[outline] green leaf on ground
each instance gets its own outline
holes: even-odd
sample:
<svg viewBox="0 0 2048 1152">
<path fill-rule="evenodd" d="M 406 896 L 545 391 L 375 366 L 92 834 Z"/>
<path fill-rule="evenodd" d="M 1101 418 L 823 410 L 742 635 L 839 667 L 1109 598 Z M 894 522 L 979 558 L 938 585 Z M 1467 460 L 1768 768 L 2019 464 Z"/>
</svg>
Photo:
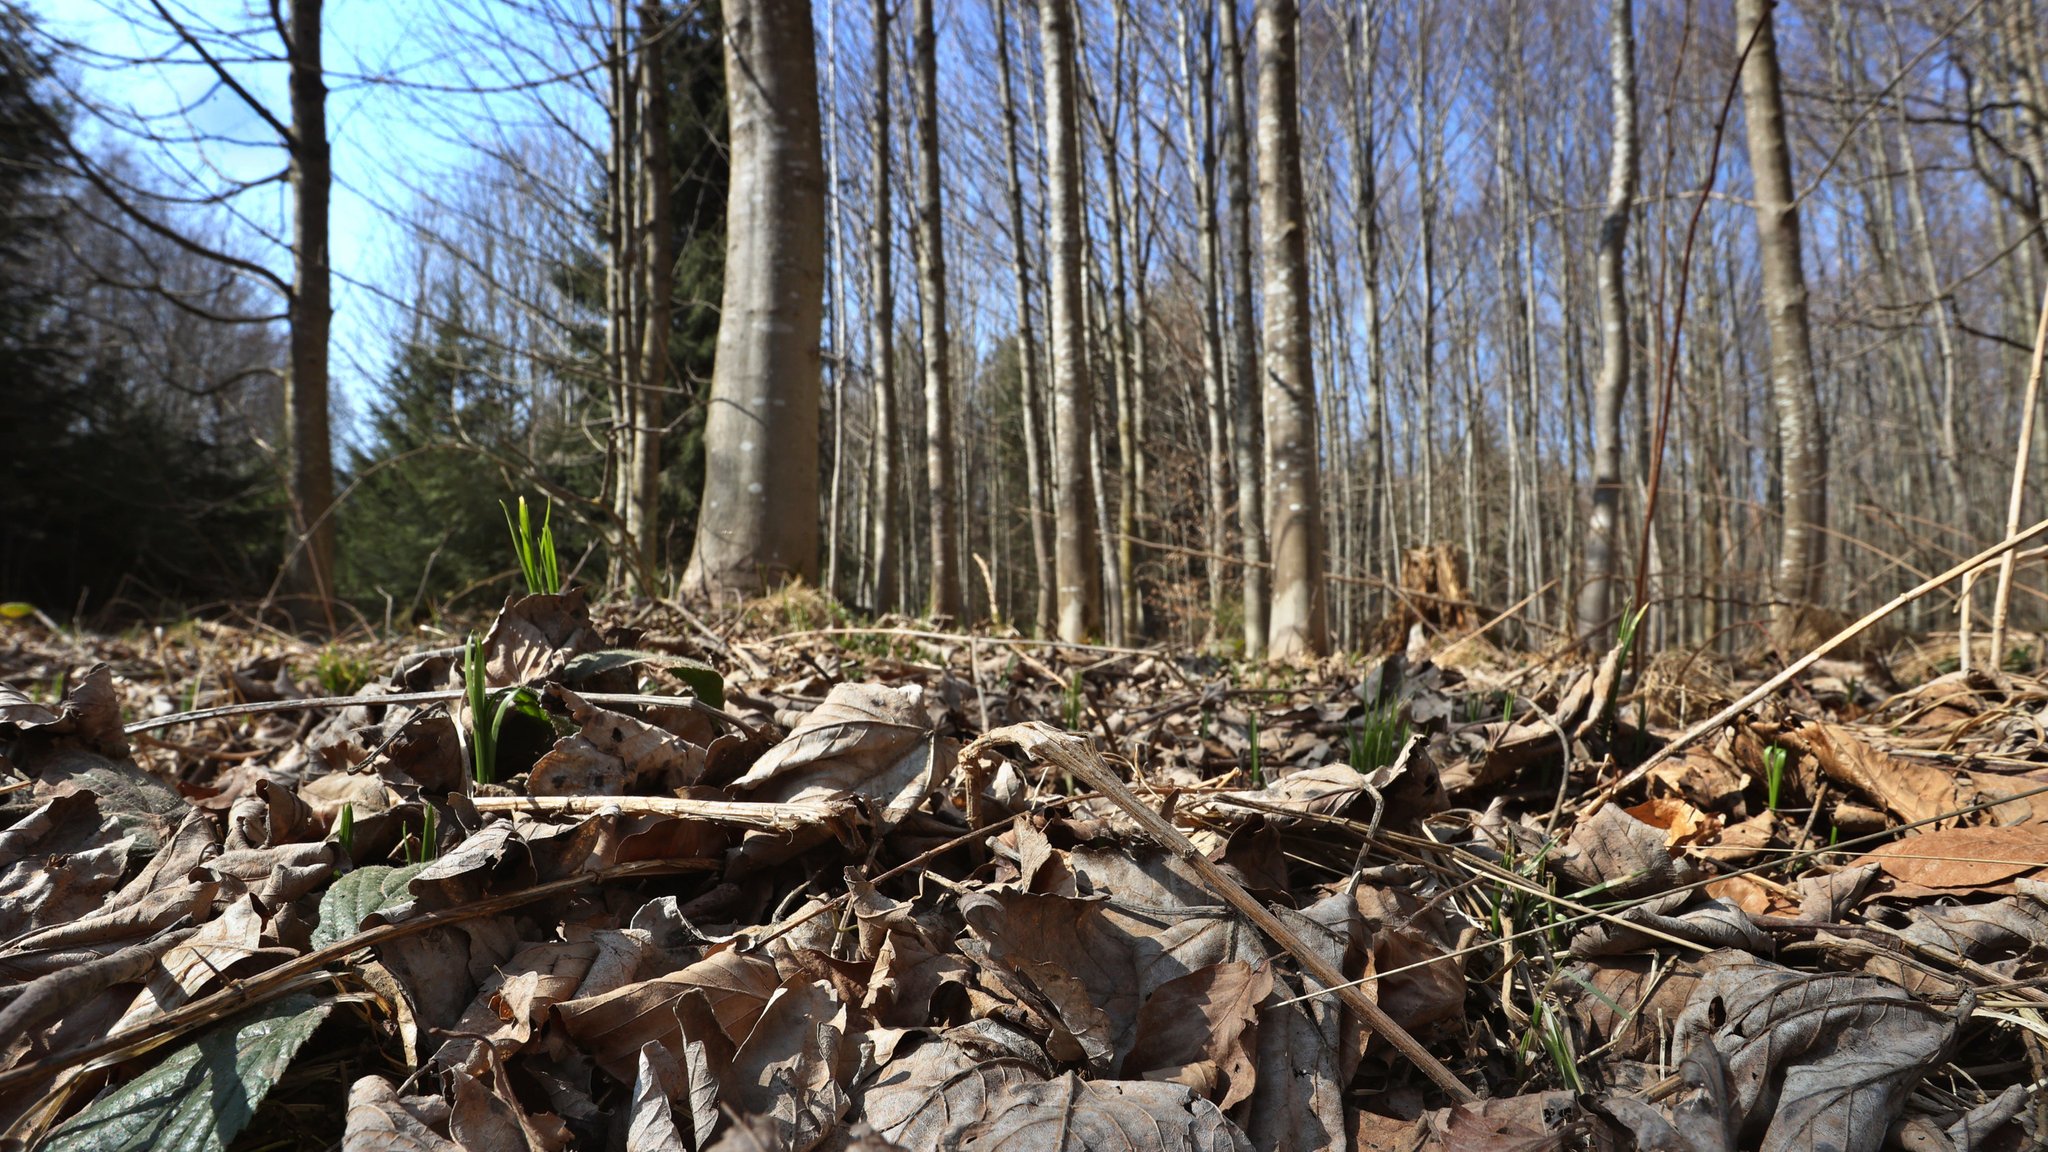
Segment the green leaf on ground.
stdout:
<svg viewBox="0 0 2048 1152">
<path fill-rule="evenodd" d="M 321 899 L 319 923 L 312 932 L 311 943 L 314 949 L 324 948 L 356 934 L 368 916 L 412 899 L 407 883 L 426 865 L 421 863 L 402 867 L 370 866 L 359 868 L 335 880 Z"/>
<path fill-rule="evenodd" d="M 272 1086 L 281 1078 L 300 1049 L 326 1017 L 333 1005 L 300 993 L 228 1021 L 174 1052 L 158 1065 L 97 1100 L 55 1130 L 42 1147 L 49 1152 L 123 1152 L 146 1149 L 162 1152 L 223 1152 L 247 1124 Z"/>
</svg>

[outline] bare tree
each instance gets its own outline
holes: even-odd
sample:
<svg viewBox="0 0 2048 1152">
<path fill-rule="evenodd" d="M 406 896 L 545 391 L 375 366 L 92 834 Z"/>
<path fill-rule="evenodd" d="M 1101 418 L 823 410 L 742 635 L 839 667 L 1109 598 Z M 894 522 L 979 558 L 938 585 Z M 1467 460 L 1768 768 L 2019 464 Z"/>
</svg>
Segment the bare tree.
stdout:
<svg viewBox="0 0 2048 1152">
<path fill-rule="evenodd" d="M 1823 556 L 1826 507 L 1825 448 L 1819 416 L 1798 214 L 1785 121 L 1771 0 L 1736 0 L 1737 50 L 1747 49 L 1741 80 L 1763 280 L 1763 298 L 1771 344 L 1770 381 L 1779 432 L 1782 500 L 1780 546 L 1772 614 L 1775 625 L 1795 622 L 1802 607 L 1815 601 Z"/>
<path fill-rule="evenodd" d="M 1268 636 L 1265 501 L 1260 445 L 1258 362 L 1252 300 L 1252 268 L 1250 162 L 1244 91 L 1245 54 L 1242 49 L 1236 0 L 1220 0 L 1220 33 L 1226 89 L 1223 114 L 1227 220 L 1231 283 L 1231 358 L 1234 407 L 1233 456 L 1237 474 L 1242 569 L 1245 654 L 1249 660 L 1264 657 Z"/>
<path fill-rule="evenodd" d="M 1582 643 L 1606 628 L 1610 614 L 1615 567 L 1617 522 L 1622 483 L 1621 419 L 1631 356 L 1625 269 L 1626 242 L 1638 171 L 1632 0 L 1610 0 L 1609 72 L 1611 127 L 1609 181 L 1597 252 L 1596 280 L 1602 347 L 1601 372 L 1595 388 L 1593 486 L 1585 549 L 1585 581 L 1578 595 L 1575 630 Z"/>
<path fill-rule="evenodd" d="M 1048 192 L 1049 322 L 1054 418 L 1055 523 L 1058 636 L 1076 642 L 1096 634 L 1103 623 L 1099 542 L 1091 519 L 1095 514 L 1091 459 L 1093 408 L 1086 341 L 1086 301 L 1083 295 L 1080 142 L 1072 0 L 1040 0 L 1041 58 L 1045 76 L 1045 139 Z"/>
<path fill-rule="evenodd" d="M 893 236 L 891 180 L 890 0 L 874 0 L 872 11 L 874 58 L 870 130 L 873 150 L 872 196 L 874 209 L 869 230 L 868 258 L 871 278 L 870 349 L 874 409 L 871 478 L 874 493 L 870 558 L 874 576 L 873 607 L 878 612 L 892 611 L 901 606 L 895 539 L 898 512 L 894 471 L 897 425 L 895 398 Z"/>
<path fill-rule="evenodd" d="M 633 554 L 631 568 L 643 596 L 659 595 L 656 580 L 662 440 L 665 423 L 663 395 L 667 392 L 674 264 L 669 204 L 671 178 L 665 39 L 660 32 L 664 17 L 659 3 L 644 2 L 640 4 L 641 170 L 640 203 L 645 291 L 640 360 L 628 404 L 631 431 L 627 473 L 624 534 Z"/>
<path fill-rule="evenodd" d="M 920 270 L 922 346 L 925 387 L 927 490 L 930 512 L 929 612 L 956 620 L 963 616 L 957 509 L 955 501 L 951 371 L 947 308 L 941 159 L 939 141 L 936 46 L 932 0 L 915 0 L 913 38 L 919 156 L 918 257 Z"/>
<path fill-rule="evenodd" d="M 818 430 L 823 274 L 824 178 L 814 37 L 809 0 L 731 0 L 726 7 L 725 67 L 731 141 L 731 168 L 722 317 L 705 439 L 706 471 L 703 510 L 684 587 L 699 594 L 755 594 L 793 576 L 815 581 L 818 567 Z"/>
<path fill-rule="evenodd" d="M 1264 403 L 1270 476 L 1267 523 L 1273 559 L 1272 603 L 1267 652 L 1274 659 L 1326 653 L 1329 641 L 1324 575 L 1324 537 L 1318 457 L 1317 402 L 1312 360 L 1306 208 L 1303 188 L 1296 43 L 1299 11 L 1294 0 L 1258 0 L 1256 23 L 1260 63 L 1259 108 L 1261 243 L 1264 265 Z"/>
<path fill-rule="evenodd" d="M 1008 27 L 1008 0 L 995 0 L 998 72 L 1005 171 L 1005 189 L 1012 244 L 1010 260 L 1019 349 L 1020 397 L 1025 454 L 1027 510 L 1036 578 L 1034 618 L 1039 634 L 1051 634 L 1056 628 L 1054 563 L 1051 520 L 1044 489 L 1045 468 L 1040 390 L 1042 386 L 1038 349 L 1030 313 L 1030 244 L 1026 228 L 1017 139 L 1018 115 L 1013 86 Z"/>
</svg>

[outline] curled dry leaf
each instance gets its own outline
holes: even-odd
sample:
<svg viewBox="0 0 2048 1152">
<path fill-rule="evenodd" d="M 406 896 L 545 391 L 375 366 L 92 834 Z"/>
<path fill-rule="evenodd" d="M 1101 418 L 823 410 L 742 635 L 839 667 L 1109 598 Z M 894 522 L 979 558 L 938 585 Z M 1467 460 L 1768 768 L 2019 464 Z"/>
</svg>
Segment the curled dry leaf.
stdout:
<svg viewBox="0 0 2048 1152">
<path fill-rule="evenodd" d="M 1888 1128 L 1926 1072 L 1947 1058 L 1961 1019 L 1968 1016 L 1969 1002 L 1953 1012 L 1917 1000 L 1891 981 L 1853 974 L 1799 973 L 1740 953 L 1712 953 L 1674 1033 L 1674 1047 L 1685 1052 L 1706 1044 L 1726 1070 L 1727 1097 L 1723 1103 L 1741 1139 L 1769 1152 L 1832 1148 L 1847 1152 L 1878 1152 Z"/>
</svg>

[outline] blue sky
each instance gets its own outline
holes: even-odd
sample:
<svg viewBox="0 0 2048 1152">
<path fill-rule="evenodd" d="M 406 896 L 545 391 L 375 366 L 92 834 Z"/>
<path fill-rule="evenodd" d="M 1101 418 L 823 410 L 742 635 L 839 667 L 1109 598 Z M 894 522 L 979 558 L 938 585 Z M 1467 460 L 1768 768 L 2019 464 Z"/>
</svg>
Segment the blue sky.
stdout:
<svg viewBox="0 0 2048 1152">
<path fill-rule="evenodd" d="M 324 58 L 330 75 L 328 113 L 334 175 L 330 240 L 335 306 L 332 371 L 339 390 L 337 412 L 344 434 L 391 362 L 394 308 L 368 286 L 408 285 L 411 246 L 403 220 L 417 199 L 415 189 L 443 183 L 473 158 L 465 143 L 465 122 L 484 111 L 491 99 L 406 90 L 363 78 L 396 77 L 416 84 L 457 86 L 493 68 L 492 62 L 466 57 L 450 27 L 453 5 L 387 0 L 326 0 Z M 173 42 L 147 0 L 29 0 L 47 33 L 82 44 L 88 51 L 73 73 L 86 94 L 113 107 L 160 116 L 179 112 L 191 129 L 223 140 L 168 148 L 132 140 L 126 144 L 139 167 L 177 165 L 211 183 L 268 176 L 284 167 L 284 153 L 261 118 L 185 51 L 175 63 L 116 66 L 91 54 L 125 57 L 161 56 Z M 289 252 L 277 242 L 292 219 L 289 191 L 281 181 L 247 193 L 236 201 L 240 217 L 221 242 L 289 276 Z M 257 29 L 256 44 L 276 51 L 266 5 L 239 0 L 164 0 L 169 10 L 196 25 Z M 238 80 L 282 120 L 289 114 L 283 65 L 252 62 L 231 67 Z M 81 118 L 87 142 L 119 147 L 120 135 Z M 519 20 L 512 7 L 483 0 L 486 19 Z M 173 118 L 161 130 L 183 129 Z"/>
</svg>

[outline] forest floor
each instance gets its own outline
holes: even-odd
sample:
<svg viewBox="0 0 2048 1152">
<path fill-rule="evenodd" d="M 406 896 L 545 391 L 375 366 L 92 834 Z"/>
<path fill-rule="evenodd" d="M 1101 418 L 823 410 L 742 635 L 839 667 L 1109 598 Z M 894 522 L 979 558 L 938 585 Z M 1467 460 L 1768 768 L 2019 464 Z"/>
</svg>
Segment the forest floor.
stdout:
<svg viewBox="0 0 2048 1152">
<path fill-rule="evenodd" d="M 1392 656 L 1267 669 L 1191 654 L 851 626 L 815 596 L 789 595 L 709 620 L 672 605 L 588 606 L 574 593 L 513 599 L 475 645 L 452 633 L 318 646 L 272 630 L 201 621 L 115 636 L 67 633 L 33 618 L 0 621 L 0 1114 L 8 1140 L 51 1149 L 934 1149 L 1837 1149 L 2028 1148 L 2048 1133 L 2048 684 L 2029 676 L 1823 664 L 1704 729 L 1776 664 L 1730 668 L 1708 656 L 1664 652 L 1644 664 L 1503 651 L 1466 632 Z"/>
</svg>

